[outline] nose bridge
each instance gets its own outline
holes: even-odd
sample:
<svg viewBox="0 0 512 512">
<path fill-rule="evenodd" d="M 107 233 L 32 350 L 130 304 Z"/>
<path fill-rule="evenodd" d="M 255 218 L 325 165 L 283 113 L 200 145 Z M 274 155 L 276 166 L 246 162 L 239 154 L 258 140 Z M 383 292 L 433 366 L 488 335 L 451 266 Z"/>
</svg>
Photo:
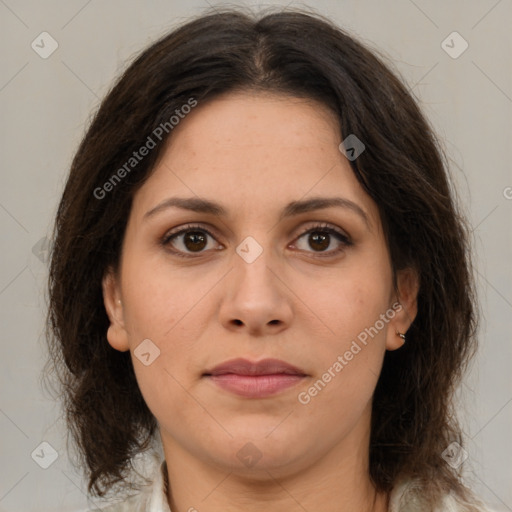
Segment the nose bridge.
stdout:
<svg viewBox="0 0 512 512">
<path fill-rule="evenodd" d="M 276 266 L 272 261 L 272 250 L 269 243 L 262 240 L 262 236 L 257 237 L 262 241 L 261 245 L 253 236 L 248 236 L 237 246 L 236 250 L 234 274 L 233 278 L 236 282 L 236 290 L 248 291 L 254 295 L 261 293 L 267 294 L 273 290 L 277 283 L 273 282 L 272 275 L 275 279 L 274 273 L 269 269 Z"/>
<path fill-rule="evenodd" d="M 236 253 L 234 257 L 234 267 L 228 280 L 220 312 L 223 325 L 231 330 L 235 325 L 239 329 L 244 326 L 252 332 L 263 331 L 271 326 L 283 326 L 289 324 L 291 317 L 291 306 L 285 288 L 276 274 L 276 270 L 279 266 L 278 257 L 270 247 L 270 242 L 264 242 L 261 235 L 262 244 L 252 237 L 247 237 L 236 248 Z"/>
</svg>

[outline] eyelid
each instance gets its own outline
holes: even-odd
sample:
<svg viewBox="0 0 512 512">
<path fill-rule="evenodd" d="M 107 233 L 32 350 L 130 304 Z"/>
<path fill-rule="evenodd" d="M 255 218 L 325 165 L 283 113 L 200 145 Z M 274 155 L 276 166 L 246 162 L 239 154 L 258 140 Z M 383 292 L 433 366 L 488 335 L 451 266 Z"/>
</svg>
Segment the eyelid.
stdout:
<svg viewBox="0 0 512 512">
<path fill-rule="evenodd" d="M 161 239 L 160 243 L 165 246 L 171 241 L 171 239 L 179 236 L 188 231 L 202 231 L 212 238 L 217 241 L 218 235 L 214 234 L 214 230 L 206 224 L 197 224 L 193 223 L 191 224 L 185 224 L 176 228 L 167 231 Z M 181 254 L 181 251 L 173 251 L 173 252 Z"/>
<path fill-rule="evenodd" d="M 326 222 L 311 221 L 310 225 L 302 230 L 296 235 L 292 244 L 305 235 L 316 230 L 319 231 L 324 231 L 337 237 L 342 246 L 348 247 L 353 245 L 351 238 L 345 231 L 333 224 Z M 160 241 L 161 245 L 167 248 L 171 239 L 179 236 L 189 231 L 197 230 L 202 231 L 222 245 L 217 239 L 218 237 L 216 234 L 212 233 L 213 229 L 202 223 L 192 223 L 183 225 L 166 232 Z M 320 251 L 304 251 L 312 254 L 316 257 L 326 257 L 333 256 L 339 253 L 344 248 L 324 252 Z M 174 254 L 183 257 L 196 257 L 210 251 L 200 251 L 196 253 L 189 253 L 174 249 L 167 249 Z"/>
<path fill-rule="evenodd" d="M 332 258 L 336 257 L 346 249 L 354 245 L 354 243 L 349 235 L 345 231 L 333 224 L 326 222 L 312 222 L 314 224 L 303 230 L 296 236 L 292 245 L 298 240 L 309 233 L 317 231 L 321 232 L 325 232 L 336 237 L 340 243 L 340 247 L 327 251 L 303 251 L 310 254 L 315 258 Z"/>
<path fill-rule="evenodd" d="M 352 243 L 351 238 L 346 232 L 337 226 L 333 224 L 326 222 L 312 222 L 312 225 L 306 228 L 299 233 L 296 238 L 298 238 L 309 232 L 317 230 L 330 230 L 334 232 L 344 239 L 348 242 Z"/>
<path fill-rule="evenodd" d="M 189 223 L 191 224 L 186 224 L 170 230 L 165 233 L 163 237 L 163 241 L 167 241 L 174 236 L 181 234 L 184 232 L 191 231 L 195 229 L 203 231 L 207 233 L 215 239 L 217 235 L 212 234 L 213 229 L 206 224 L 198 223 Z"/>
</svg>

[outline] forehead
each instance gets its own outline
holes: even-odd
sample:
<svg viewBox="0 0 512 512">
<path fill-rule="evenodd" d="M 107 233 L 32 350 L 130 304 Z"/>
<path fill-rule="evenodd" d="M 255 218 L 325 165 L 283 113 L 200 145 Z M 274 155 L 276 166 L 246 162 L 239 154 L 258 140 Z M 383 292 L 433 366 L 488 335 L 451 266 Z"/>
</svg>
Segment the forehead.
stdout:
<svg viewBox="0 0 512 512">
<path fill-rule="evenodd" d="M 219 149 L 228 154 L 241 148 L 262 154 L 275 151 L 303 153 L 319 146 L 337 146 L 341 142 L 338 123 L 333 113 L 322 104 L 310 99 L 299 98 L 278 94 L 247 92 L 231 92 L 199 105 L 173 130 L 170 145 L 206 158 L 212 153 L 220 158 Z"/>
<path fill-rule="evenodd" d="M 348 161 L 340 151 L 341 136 L 337 119 L 327 107 L 313 100 L 270 94 L 236 92 L 227 94 L 199 105 L 188 114 L 173 130 L 163 153 L 153 173 L 136 195 L 133 208 L 147 209 L 172 194 L 213 198 L 237 212 L 268 212 L 280 204 L 298 200 L 308 195 L 321 196 L 341 195 L 360 204 L 369 214 L 370 218 L 376 215 L 376 207 L 355 178 Z"/>
</svg>

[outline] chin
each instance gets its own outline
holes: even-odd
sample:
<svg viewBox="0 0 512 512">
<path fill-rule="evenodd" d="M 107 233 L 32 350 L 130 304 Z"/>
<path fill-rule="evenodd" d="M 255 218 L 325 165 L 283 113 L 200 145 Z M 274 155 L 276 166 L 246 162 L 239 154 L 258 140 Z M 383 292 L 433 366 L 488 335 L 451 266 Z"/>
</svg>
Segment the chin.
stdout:
<svg viewBox="0 0 512 512">
<path fill-rule="evenodd" d="M 218 454 L 217 461 L 231 471 L 238 474 L 252 477 L 263 481 L 269 478 L 269 471 L 272 475 L 276 473 L 293 473 L 293 469 L 302 458 L 306 456 L 307 451 L 298 440 L 292 438 L 283 430 L 282 435 L 273 437 L 273 433 L 269 436 L 266 428 L 264 435 L 251 436 L 246 430 L 238 436 L 233 432 L 234 437 L 225 444 L 227 450 Z M 295 453 L 296 447 L 301 447 L 301 453 Z"/>
</svg>

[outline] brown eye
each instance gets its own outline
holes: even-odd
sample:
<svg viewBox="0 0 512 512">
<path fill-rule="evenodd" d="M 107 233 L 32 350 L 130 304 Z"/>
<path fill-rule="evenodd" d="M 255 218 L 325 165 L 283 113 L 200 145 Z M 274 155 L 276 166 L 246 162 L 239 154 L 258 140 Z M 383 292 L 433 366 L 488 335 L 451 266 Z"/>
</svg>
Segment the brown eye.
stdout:
<svg viewBox="0 0 512 512">
<path fill-rule="evenodd" d="M 199 226 L 188 226 L 177 231 L 166 234 L 161 241 L 162 245 L 178 256 L 182 256 L 186 257 L 195 253 L 200 255 L 207 250 L 216 248 L 220 245 L 214 243 L 215 239 L 213 235 L 207 230 Z"/>
<path fill-rule="evenodd" d="M 316 231 L 310 233 L 308 241 L 310 246 L 316 250 L 321 251 L 325 251 L 329 247 L 331 235 Z"/>
<path fill-rule="evenodd" d="M 325 256 L 335 255 L 353 244 L 347 235 L 337 229 L 325 225 L 314 227 L 304 232 L 297 240 L 296 247 L 304 251 L 313 253 L 325 253 Z"/>
<path fill-rule="evenodd" d="M 191 251 L 201 251 L 206 246 L 207 242 L 207 237 L 202 232 L 198 231 L 187 231 L 183 236 L 183 242 L 186 248 Z"/>
</svg>

